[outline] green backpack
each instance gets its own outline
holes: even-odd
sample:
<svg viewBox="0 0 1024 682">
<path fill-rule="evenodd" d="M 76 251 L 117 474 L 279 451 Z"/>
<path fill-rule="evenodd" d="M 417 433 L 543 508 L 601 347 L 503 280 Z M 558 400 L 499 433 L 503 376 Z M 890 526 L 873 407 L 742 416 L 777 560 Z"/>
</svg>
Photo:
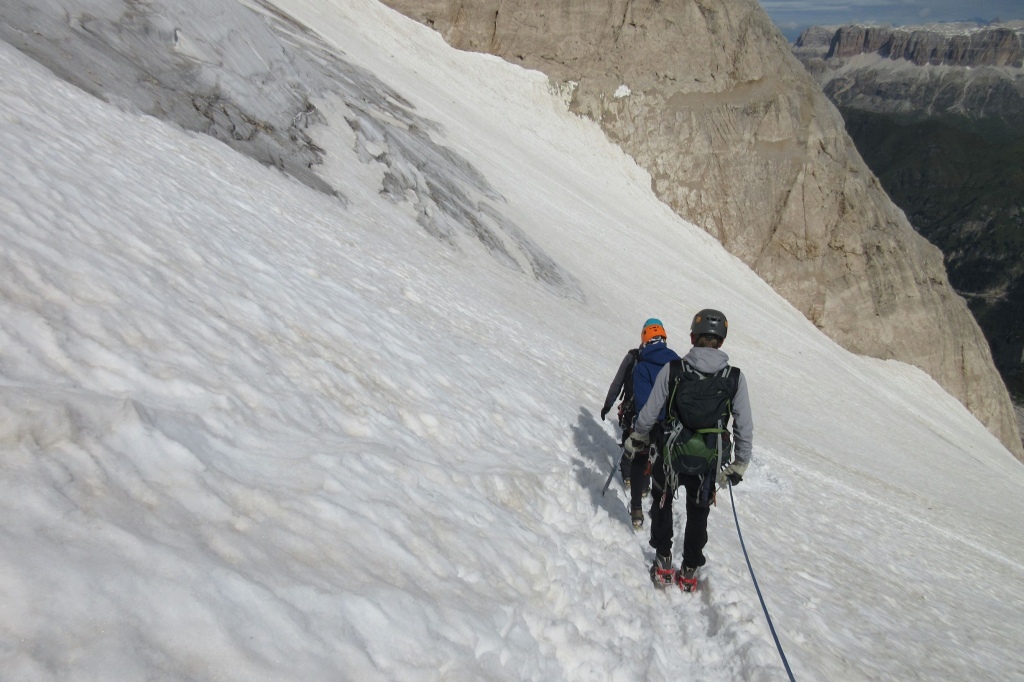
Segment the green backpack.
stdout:
<svg viewBox="0 0 1024 682">
<path fill-rule="evenodd" d="M 740 370 L 728 365 L 716 374 L 703 374 L 681 360 L 671 362 L 669 380 L 670 392 L 666 412 L 667 416 L 662 425 L 663 441 L 661 452 L 665 462 L 678 475 L 701 476 L 718 467 L 722 457 L 731 446 L 727 426 L 731 416 L 731 405 L 739 386 Z"/>
</svg>

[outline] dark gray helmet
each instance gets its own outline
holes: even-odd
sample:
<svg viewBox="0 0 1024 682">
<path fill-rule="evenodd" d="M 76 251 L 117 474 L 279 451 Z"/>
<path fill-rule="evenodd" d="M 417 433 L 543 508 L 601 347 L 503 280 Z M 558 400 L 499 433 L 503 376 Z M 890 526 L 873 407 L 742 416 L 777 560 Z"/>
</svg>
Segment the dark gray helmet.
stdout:
<svg viewBox="0 0 1024 682">
<path fill-rule="evenodd" d="M 723 341 L 726 337 L 728 328 L 728 322 L 724 314 L 719 311 L 712 309 L 703 309 L 694 316 L 690 329 L 692 334 L 697 336 L 706 335 L 714 335 L 720 337 Z"/>
</svg>

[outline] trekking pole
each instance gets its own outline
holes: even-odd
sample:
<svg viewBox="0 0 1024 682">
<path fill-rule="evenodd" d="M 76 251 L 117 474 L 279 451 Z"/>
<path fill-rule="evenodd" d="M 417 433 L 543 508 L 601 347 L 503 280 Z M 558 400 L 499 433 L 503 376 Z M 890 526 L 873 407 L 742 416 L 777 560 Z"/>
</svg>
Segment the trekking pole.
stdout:
<svg viewBox="0 0 1024 682">
<path fill-rule="evenodd" d="M 619 469 L 619 466 L 624 455 L 625 451 L 624 446 L 620 451 L 620 453 L 610 473 L 608 478 L 605 483 L 602 492 L 602 497 L 608 489 L 616 471 Z"/>
<path fill-rule="evenodd" d="M 730 480 L 728 483 L 731 503 L 739 539 L 754 586 L 772 635 L 790 681 L 795 682 L 795 679 L 782 648 L 781 644 L 777 635 L 755 576 L 751 564 L 741 533 L 734 499 L 732 491 L 732 484 Z"/>
</svg>

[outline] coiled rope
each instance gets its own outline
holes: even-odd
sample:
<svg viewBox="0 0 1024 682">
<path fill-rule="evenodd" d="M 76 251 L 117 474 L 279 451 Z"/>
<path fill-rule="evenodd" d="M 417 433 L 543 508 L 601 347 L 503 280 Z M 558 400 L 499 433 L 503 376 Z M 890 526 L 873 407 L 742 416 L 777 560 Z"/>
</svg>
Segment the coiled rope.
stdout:
<svg viewBox="0 0 1024 682">
<path fill-rule="evenodd" d="M 729 482 L 729 491 L 731 504 L 741 547 L 758 597 L 772 635 L 786 671 L 791 682 L 795 682 L 794 676 L 787 660 L 779 639 L 777 635 L 757 581 L 745 546 L 740 528 L 736 507 L 733 495 L 731 482 Z"/>
</svg>

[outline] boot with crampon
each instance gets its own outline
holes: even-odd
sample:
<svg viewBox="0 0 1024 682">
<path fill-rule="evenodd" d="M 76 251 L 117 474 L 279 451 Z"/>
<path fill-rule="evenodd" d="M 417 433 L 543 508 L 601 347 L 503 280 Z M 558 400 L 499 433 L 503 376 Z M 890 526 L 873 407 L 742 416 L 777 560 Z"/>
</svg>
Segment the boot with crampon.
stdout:
<svg viewBox="0 0 1024 682">
<path fill-rule="evenodd" d="M 686 592 L 695 592 L 697 589 L 697 581 L 696 574 L 697 568 L 683 566 L 680 571 L 676 573 L 676 580 L 680 589 Z"/>
<path fill-rule="evenodd" d="M 671 555 L 667 555 L 657 554 L 650 571 L 651 580 L 658 589 L 663 589 L 675 583 L 675 572 L 672 566 Z"/>
</svg>

